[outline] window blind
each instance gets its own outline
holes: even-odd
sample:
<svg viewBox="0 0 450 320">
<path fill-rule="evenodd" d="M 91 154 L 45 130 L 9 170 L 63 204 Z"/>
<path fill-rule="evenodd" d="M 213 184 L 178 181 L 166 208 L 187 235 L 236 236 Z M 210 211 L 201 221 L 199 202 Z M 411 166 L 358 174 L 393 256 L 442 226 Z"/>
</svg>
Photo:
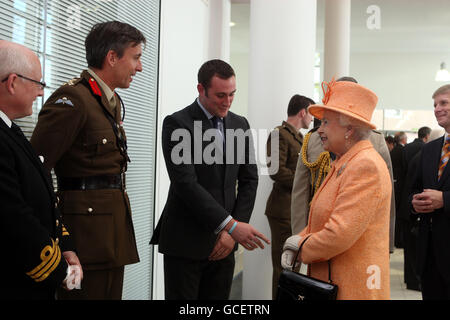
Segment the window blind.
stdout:
<svg viewBox="0 0 450 320">
<path fill-rule="evenodd" d="M 112 20 L 116 20 L 128 23 L 139 29 L 147 37 L 147 44 L 142 56 L 143 72 L 137 74 L 128 90 L 117 90 L 124 102 L 126 109 L 124 124 L 128 140 L 129 153 L 131 160 L 127 174 L 127 191 L 130 199 L 140 262 L 126 267 L 125 271 L 123 299 L 151 299 L 152 285 L 152 247 L 148 244 L 153 227 L 154 207 L 154 186 L 157 98 L 160 10 L 160 0 L 114 0 L 110 1 L 88 0 L 75 2 L 66 0 L 0 0 L 0 39 L 10 40 L 24 45 L 36 52 L 42 61 L 44 82 L 48 85 L 43 98 L 38 98 L 34 104 L 32 115 L 15 121 L 22 129 L 29 139 L 36 123 L 38 114 L 43 104 L 53 91 L 72 78 L 77 77 L 86 66 L 84 43 L 85 38 L 92 26 L 96 23 Z"/>
</svg>

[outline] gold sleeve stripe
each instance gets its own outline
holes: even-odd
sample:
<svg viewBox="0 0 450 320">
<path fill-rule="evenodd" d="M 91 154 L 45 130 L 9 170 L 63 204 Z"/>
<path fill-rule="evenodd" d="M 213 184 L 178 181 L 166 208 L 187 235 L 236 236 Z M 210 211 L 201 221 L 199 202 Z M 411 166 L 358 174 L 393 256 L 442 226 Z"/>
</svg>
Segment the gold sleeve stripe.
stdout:
<svg viewBox="0 0 450 320">
<path fill-rule="evenodd" d="M 62 229 L 62 234 L 63 236 L 67 236 L 70 235 L 65 226 L 63 224 Z"/>
<path fill-rule="evenodd" d="M 54 255 L 52 259 L 46 267 L 37 274 L 35 276 L 31 276 L 36 282 L 40 282 L 46 279 L 54 269 L 58 266 L 60 262 L 61 256 L 60 248 L 58 247 L 57 246 L 57 251 L 55 255 Z"/>
<path fill-rule="evenodd" d="M 40 257 L 43 262 L 31 271 L 26 274 L 32 278 L 37 282 L 44 281 L 57 266 L 58 266 L 61 259 L 61 252 L 59 246 L 52 240 L 52 246 L 48 245 L 42 251 Z"/>
</svg>

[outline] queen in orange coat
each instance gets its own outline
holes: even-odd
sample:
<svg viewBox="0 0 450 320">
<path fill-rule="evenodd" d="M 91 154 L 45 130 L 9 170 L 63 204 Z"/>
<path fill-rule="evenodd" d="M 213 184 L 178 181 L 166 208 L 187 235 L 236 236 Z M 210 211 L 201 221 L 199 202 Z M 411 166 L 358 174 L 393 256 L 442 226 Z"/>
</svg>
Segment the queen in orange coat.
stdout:
<svg viewBox="0 0 450 320">
<path fill-rule="evenodd" d="M 313 116 L 323 120 L 318 131 L 325 150 L 335 153 L 336 157 L 325 180 L 312 200 L 307 227 L 297 235 L 291 236 L 285 243 L 282 258 L 282 266 L 287 267 L 291 266 L 293 257 L 300 244 L 307 239 L 298 260 L 308 265 L 308 275 L 328 282 L 329 260 L 331 271 L 331 281 L 339 286 L 337 299 L 363 300 L 372 299 L 390 299 L 389 244 L 389 220 L 391 197 L 391 179 L 385 162 L 368 140 L 369 133 L 375 126 L 369 122 L 378 99 L 372 91 L 358 84 L 351 82 L 332 82 L 328 85 L 322 105 L 309 106 L 308 110 Z"/>
</svg>

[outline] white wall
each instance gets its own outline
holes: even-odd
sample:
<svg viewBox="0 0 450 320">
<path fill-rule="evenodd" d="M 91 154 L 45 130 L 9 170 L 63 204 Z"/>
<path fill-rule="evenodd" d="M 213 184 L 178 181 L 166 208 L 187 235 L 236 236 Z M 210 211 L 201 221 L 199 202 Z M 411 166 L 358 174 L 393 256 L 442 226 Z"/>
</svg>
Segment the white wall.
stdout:
<svg viewBox="0 0 450 320">
<path fill-rule="evenodd" d="M 450 59 L 445 59 L 442 54 L 425 52 L 421 53 L 387 52 L 373 53 L 352 53 L 350 60 L 350 74 L 356 78 L 360 83 L 374 91 L 378 95 L 379 99 L 378 108 L 386 109 L 427 110 L 433 111 L 433 101 L 431 97 L 434 91 L 445 83 L 437 82 L 434 79 L 441 61 L 450 61 Z"/>
<path fill-rule="evenodd" d="M 279 2 L 271 0 L 259 0 L 251 2 L 250 13 L 249 79 L 248 119 L 252 129 L 260 129 L 271 130 L 286 119 L 286 112 L 288 103 L 293 94 L 299 93 L 308 96 L 313 96 L 314 88 L 315 32 L 316 20 L 315 21 L 316 2 L 311 0 L 294 0 Z M 271 249 L 269 245 L 264 250 L 244 251 L 243 299 L 272 299 L 272 278 Z M 264 170 L 266 158 L 262 159 L 257 155 L 265 155 L 267 136 L 262 139 L 261 145 L 261 135 L 256 135 L 255 144 L 259 173 L 259 183 L 254 207 L 250 222 L 256 228 L 270 238 L 270 229 L 265 213 L 267 199 L 273 186 L 273 182 Z"/>
<path fill-rule="evenodd" d="M 208 53 L 208 32 L 209 16 L 207 2 L 200 0 L 162 0 L 161 5 L 160 62 L 159 99 L 157 145 L 156 184 L 155 205 L 155 226 L 163 210 L 167 197 L 170 181 L 168 177 L 161 146 L 161 138 L 162 124 L 164 117 L 191 104 L 198 95 L 196 88 L 197 82 L 197 72 L 202 63 L 206 61 Z M 164 287 L 163 256 L 155 250 L 154 257 L 154 276 L 153 299 L 164 299 Z"/>
</svg>

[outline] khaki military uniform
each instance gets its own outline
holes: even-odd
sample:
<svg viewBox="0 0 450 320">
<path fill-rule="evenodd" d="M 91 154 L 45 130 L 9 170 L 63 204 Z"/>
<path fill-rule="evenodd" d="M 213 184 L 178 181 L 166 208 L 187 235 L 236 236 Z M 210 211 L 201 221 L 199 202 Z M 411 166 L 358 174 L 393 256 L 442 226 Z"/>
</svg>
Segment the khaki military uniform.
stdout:
<svg viewBox="0 0 450 320">
<path fill-rule="evenodd" d="M 31 142 L 37 153 L 43 155 L 45 160 L 44 165 L 48 170 L 54 169 L 59 182 L 96 177 L 103 181 L 104 177 L 117 176 L 122 178 L 119 188 L 111 188 L 102 186 L 98 188 L 68 187 L 58 191 L 64 220 L 74 239 L 78 256 L 85 272 L 85 280 L 89 281 L 89 271 L 110 270 L 117 269 L 123 271 L 123 265 L 139 262 L 129 200 L 125 187 L 125 172 L 127 168 L 126 139 L 121 120 L 121 108 L 119 96 L 104 93 L 109 90 L 103 84 L 99 84 L 88 71 L 83 71 L 80 78 L 73 79 L 56 90 L 46 102 L 39 115 L 38 121 L 32 137 Z M 90 298 L 95 295 L 87 292 L 81 298 Z M 120 293 L 123 283 L 119 283 Z M 95 294 L 96 299 L 102 297 Z M 109 120 L 107 113 L 111 116 Z"/>
<path fill-rule="evenodd" d="M 303 150 L 305 159 L 302 158 L 301 153 L 298 160 L 292 192 L 291 209 L 291 219 L 292 233 L 297 234 L 303 230 L 307 225 L 310 206 L 311 201 L 315 193 L 325 177 L 328 171 L 330 162 L 329 153 L 324 150 L 322 144 L 320 137 L 316 130 L 305 136 L 307 143 L 303 146 L 306 150 Z M 323 175 L 321 178 L 319 172 L 323 162 Z M 311 168 L 316 173 L 312 182 Z M 319 156 L 325 152 L 326 156 L 319 160 Z M 313 167 L 310 168 L 306 165 L 304 160 L 309 164 Z"/>
<path fill-rule="evenodd" d="M 270 176 L 274 182 L 272 191 L 268 198 L 265 213 L 268 219 L 271 232 L 272 261 L 273 269 L 273 297 L 276 297 L 276 290 L 279 276 L 282 270 L 281 263 L 281 255 L 283 245 L 287 238 L 291 236 L 291 224 L 290 220 L 291 216 L 291 193 L 298 157 L 302 146 L 303 138 L 297 129 L 288 123 L 283 121 L 282 125 L 275 128 L 279 137 L 279 147 L 271 154 L 271 137 L 269 137 L 267 144 L 267 154 L 272 160 L 270 166 L 278 159 L 278 168 L 277 172 L 272 172 Z M 273 136 L 274 132 L 270 134 Z"/>
</svg>

